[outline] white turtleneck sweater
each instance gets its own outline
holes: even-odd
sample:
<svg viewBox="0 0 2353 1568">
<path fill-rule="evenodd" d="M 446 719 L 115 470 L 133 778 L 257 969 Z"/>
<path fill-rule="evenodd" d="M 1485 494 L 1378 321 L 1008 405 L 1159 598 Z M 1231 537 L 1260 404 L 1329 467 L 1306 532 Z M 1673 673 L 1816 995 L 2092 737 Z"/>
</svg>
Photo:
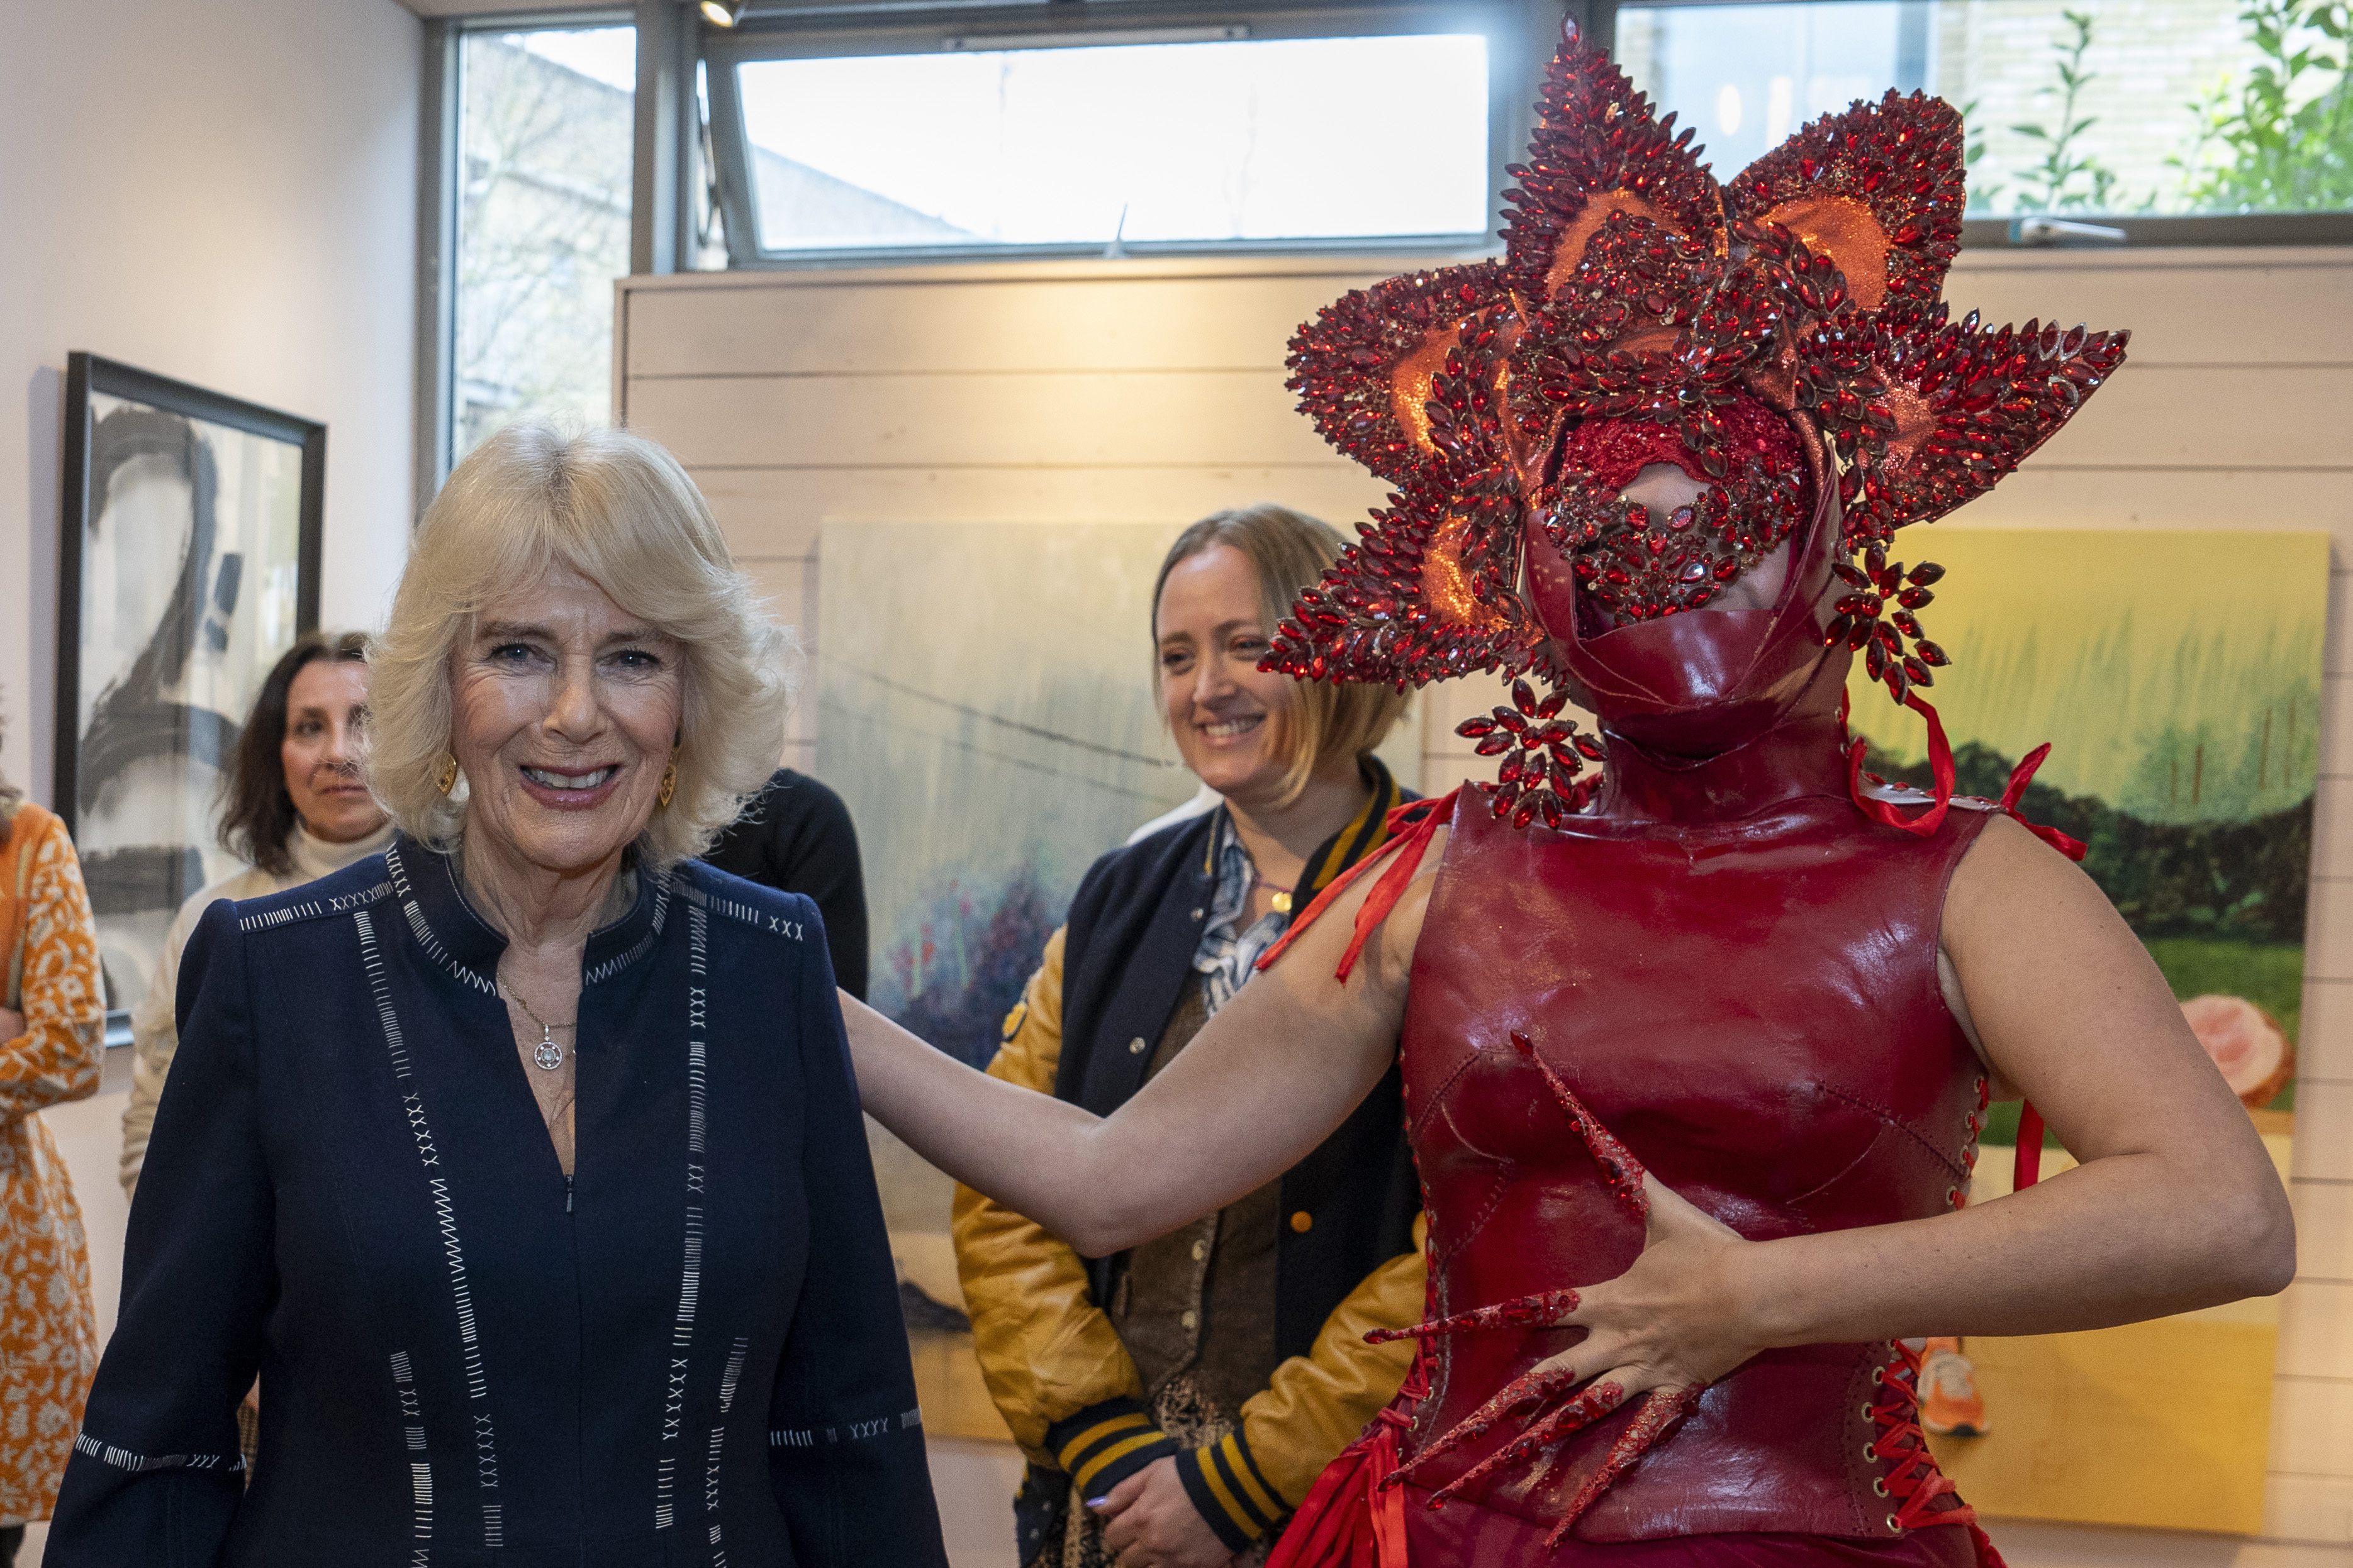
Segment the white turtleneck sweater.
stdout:
<svg viewBox="0 0 2353 1568">
<path fill-rule="evenodd" d="M 124 1117 L 121 1179 L 127 1194 L 134 1193 L 148 1145 L 159 1098 L 177 1047 L 175 1003 L 180 962 L 185 948 L 204 911 L 216 901 L 263 898 L 322 878 L 390 846 L 396 829 L 388 823 L 364 838 L 340 845 L 315 838 L 299 820 L 287 847 L 293 866 L 282 876 L 250 868 L 205 888 L 184 902 L 170 926 L 149 990 L 132 1017 L 134 1059 L 132 1089 Z"/>
</svg>

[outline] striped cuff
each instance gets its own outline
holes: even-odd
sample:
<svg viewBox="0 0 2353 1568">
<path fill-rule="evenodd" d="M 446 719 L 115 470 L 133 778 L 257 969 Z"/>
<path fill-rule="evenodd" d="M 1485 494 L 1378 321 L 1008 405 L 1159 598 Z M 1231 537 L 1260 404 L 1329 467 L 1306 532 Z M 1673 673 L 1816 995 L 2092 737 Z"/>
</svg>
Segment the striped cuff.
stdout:
<svg viewBox="0 0 2353 1568">
<path fill-rule="evenodd" d="M 1177 1455 L 1177 1471 L 1196 1509 L 1228 1549 L 1238 1552 L 1264 1533 L 1290 1511 L 1259 1470 L 1240 1430 L 1215 1443 Z"/>
<path fill-rule="evenodd" d="M 1124 1479 L 1158 1459 L 1179 1452 L 1176 1443 L 1151 1423 L 1140 1402 L 1128 1397 L 1102 1402 L 1049 1427 L 1046 1442 L 1062 1469 L 1071 1477 L 1082 1500 L 1101 1497 Z"/>
</svg>

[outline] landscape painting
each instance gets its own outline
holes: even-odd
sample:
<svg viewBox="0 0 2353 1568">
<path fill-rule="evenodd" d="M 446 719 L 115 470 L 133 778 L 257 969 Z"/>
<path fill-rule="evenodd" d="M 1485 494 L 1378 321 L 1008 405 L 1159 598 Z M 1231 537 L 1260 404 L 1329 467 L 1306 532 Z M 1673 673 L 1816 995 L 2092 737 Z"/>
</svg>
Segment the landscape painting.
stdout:
<svg viewBox="0 0 2353 1568">
<path fill-rule="evenodd" d="M 873 954 L 871 1004 L 919 1035 L 975 1066 L 987 1065 L 1009 1012 L 1088 867 L 1140 825 L 1190 798 L 1197 785 L 1162 730 L 1154 694 L 1149 597 L 1175 529 L 1124 525 L 860 524 L 827 527 L 819 541 L 816 773 L 849 803 L 864 858 Z M 940 1436 L 1004 1436 L 972 1362 L 947 1231 L 953 1184 L 870 1120 L 869 1130 L 912 1328 L 927 1427 Z"/>
<path fill-rule="evenodd" d="M 1953 660 L 1928 691 L 1953 744 L 1960 793 L 1999 798 L 2017 762 L 2047 741 L 2053 748 L 2020 805 L 2023 816 L 2083 840 L 2087 871 L 2147 946 L 2284 1175 L 2294 1126 L 2295 1041 L 2300 1022 L 2328 573 L 2326 534 L 1947 530 L 1905 533 L 1901 544 L 1948 569 L 1922 620 Z M 1988 1408 L 1985 1435 L 1934 1438 L 1939 1459 L 1972 1503 L 1987 1514 L 2221 1531 L 2260 1531 L 2277 1324 L 2277 1301 L 2262 1300 L 2100 1332 L 1965 1342 Z M 1852 685 L 1853 731 L 1871 741 L 1867 769 L 1926 786 L 1926 726 L 1858 671 Z M 2010 1191 L 2019 1109 L 1997 1105 L 1971 1194 L 1979 1203 Z M 2045 1179 L 2073 1162 L 2049 1139 Z"/>
</svg>

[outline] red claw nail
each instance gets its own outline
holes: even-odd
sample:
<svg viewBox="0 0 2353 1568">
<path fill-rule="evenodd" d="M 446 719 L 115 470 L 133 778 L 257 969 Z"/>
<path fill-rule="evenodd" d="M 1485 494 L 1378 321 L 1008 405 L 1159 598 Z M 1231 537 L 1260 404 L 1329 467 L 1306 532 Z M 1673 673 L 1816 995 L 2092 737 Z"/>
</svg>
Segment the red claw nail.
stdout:
<svg viewBox="0 0 2353 1568">
<path fill-rule="evenodd" d="M 1559 1318 L 1578 1309 L 1579 1297 L 1574 1289 L 1563 1289 L 1529 1295 L 1405 1328 L 1372 1330 L 1365 1334 L 1366 1342 L 1377 1344 L 1408 1338 L 1425 1339 L 1492 1329 L 1554 1325 Z"/>
<path fill-rule="evenodd" d="M 1547 1549 L 1556 1549 L 1577 1519 L 1640 1458 L 1661 1441 L 1698 1406 L 1704 1389 L 1695 1386 L 1675 1394 L 1653 1392 L 1645 1398 L 1635 1416 L 1613 1444 L 1601 1467 L 1579 1489 L 1546 1541 Z"/>
<path fill-rule="evenodd" d="M 1622 1387 L 1615 1382 L 1597 1383 L 1541 1418 L 1531 1422 L 1521 1435 L 1432 1495 L 1428 1506 L 1435 1510 L 1452 1496 L 1482 1479 L 1497 1468 L 1523 1460 L 1616 1410 L 1626 1398 Z"/>
<path fill-rule="evenodd" d="M 1525 1034 L 1514 1031 L 1511 1036 L 1512 1045 L 1536 1066 L 1556 1101 L 1585 1144 L 1618 1201 L 1635 1219 L 1646 1221 L 1650 1206 L 1644 1185 L 1646 1172 L 1638 1159 L 1588 1110 Z"/>
<path fill-rule="evenodd" d="M 1569 1393 L 1578 1379 L 1567 1368 L 1537 1369 L 1520 1376 L 1387 1479 L 1385 1485 L 1400 1484 L 1409 1472 L 1449 1450 L 1485 1436 L 1499 1421 L 1528 1412 Z"/>
</svg>

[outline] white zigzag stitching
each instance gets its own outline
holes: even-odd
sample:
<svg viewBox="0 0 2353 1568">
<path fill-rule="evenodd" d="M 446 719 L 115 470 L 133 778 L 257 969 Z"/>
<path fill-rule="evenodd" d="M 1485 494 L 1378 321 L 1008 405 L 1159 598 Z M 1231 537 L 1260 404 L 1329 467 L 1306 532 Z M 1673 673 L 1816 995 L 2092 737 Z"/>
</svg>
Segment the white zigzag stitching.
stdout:
<svg viewBox="0 0 2353 1568">
<path fill-rule="evenodd" d="M 396 898 L 400 902 L 408 923 L 421 948 L 437 965 L 457 979 L 489 995 L 498 995 L 497 984 L 455 961 L 428 926 L 415 896 L 396 844 L 385 851 Z"/>
<path fill-rule="evenodd" d="M 202 1455 L 146 1456 L 101 1442 L 84 1432 L 76 1436 L 74 1446 L 77 1450 L 111 1466 L 138 1473 L 175 1468 L 205 1470 L 225 1468 L 231 1473 L 244 1470 L 244 1456 Z"/>
<path fill-rule="evenodd" d="M 681 1438 L 694 1322 L 699 1303 L 702 1242 L 702 1208 L 691 1202 L 686 1210 L 680 1298 L 673 1330 L 673 1347 L 679 1353 L 670 1358 L 660 1441 L 667 1446 Z M 706 1104 L 704 1018 L 699 988 L 689 988 L 689 1141 L 688 1184 L 690 1197 L 702 1191 Z M 675 1453 L 659 1459 L 656 1488 L 656 1529 L 666 1530 L 675 1521 L 673 1482 Z M 690 973 L 700 977 L 706 973 L 708 922 L 703 910 L 690 899 Z M 706 1477 L 706 1493 L 716 1480 Z"/>
<path fill-rule="evenodd" d="M 470 1399 L 486 1400 L 487 1389 L 468 1273 L 446 1179 L 429 1174 L 439 1162 L 420 1094 L 404 1089 L 403 1110 L 417 1144 L 421 1167 L 428 1173 L 428 1185 L 452 1284 Z M 355 910 L 353 919 L 396 1079 L 405 1081 L 412 1075 L 372 921 L 366 910 Z M 474 1415 L 478 1485 L 484 1491 L 495 1491 L 499 1482 L 491 1417 L 486 1409 Z M 482 1503 L 486 1548 L 502 1545 L 500 1503 Z M 404 1352 L 395 1362 L 396 1377 L 407 1367 Z"/>
</svg>

